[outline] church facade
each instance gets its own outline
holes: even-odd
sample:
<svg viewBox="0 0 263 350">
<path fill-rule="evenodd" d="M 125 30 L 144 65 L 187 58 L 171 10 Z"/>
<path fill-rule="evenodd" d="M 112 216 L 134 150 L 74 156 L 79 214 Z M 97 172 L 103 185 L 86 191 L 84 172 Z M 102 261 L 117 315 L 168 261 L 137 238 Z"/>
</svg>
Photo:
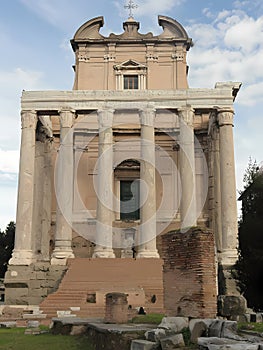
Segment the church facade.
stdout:
<svg viewBox="0 0 263 350">
<path fill-rule="evenodd" d="M 188 74 L 187 55 L 192 43 L 185 30 L 175 19 L 160 15 L 157 20 L 164 31 L 155 37 L 152 33 L 143 34 L 139 33 L 139 24 L 131 16 L 123 25 L 123 33 L 103 36 L 100 32 L 104 19 L 99 17 L 90 20 L 80 27 L 71 42 L 75 57 L 73 91 L 23 91 L 21 106 L 22 131 L 15 246 L 5 279 L 7 303 L 37 304 L 51 291 L 57 288 L 70 262 L 76 259 L 108 259 L 116 259 L 121 265 L 121 259 L 162 261 L 164 249 L 161 237 L 177 229 L 183 233 L 196 226 L 213 231 L 216 254 L 213 259 L 226 271 L 233 266 L 237 258 L 237 215 L 233 135 L 234 101 L 241 84 L 237 82 L 217 82 L 214 88 L 189 88 L 187 78 Z"/>
</svg>

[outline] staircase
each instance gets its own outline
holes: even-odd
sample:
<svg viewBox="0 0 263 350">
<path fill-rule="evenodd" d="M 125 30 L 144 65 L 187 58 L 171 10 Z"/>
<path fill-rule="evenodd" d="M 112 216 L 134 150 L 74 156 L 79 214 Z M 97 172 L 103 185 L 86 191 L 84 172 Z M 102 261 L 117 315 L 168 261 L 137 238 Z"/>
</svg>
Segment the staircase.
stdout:
<svg viewBox="0 0 263 350">
<path fill-rule="evenodd" d="M 40 305 L 40 310 L 47 314 L 47 318 L 75 315 L 82 318 L 104 318 L 105 314 L 105 295 L 110 292 L 119 292 L 128 294 L 128 302 L 132 309 L 143 306 L 147 312 L 163 312 L 163 292 L 162 269 L 162 260 L 160 259 L 108 259 L 92 259 L 77 258 L 68 260 L 68 269 L 59 286 L 57 291 L 48 295 Z"/>
</svg>

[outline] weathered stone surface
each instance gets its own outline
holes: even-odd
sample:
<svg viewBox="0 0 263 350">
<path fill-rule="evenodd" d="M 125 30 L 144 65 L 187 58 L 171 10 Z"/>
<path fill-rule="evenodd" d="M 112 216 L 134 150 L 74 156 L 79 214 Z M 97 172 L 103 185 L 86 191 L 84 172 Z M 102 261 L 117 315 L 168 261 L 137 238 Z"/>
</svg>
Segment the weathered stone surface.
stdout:
<svg viewBox="0 0 263 350">
<path fill-rule="evenodd" d="M 220 338 L 222 333 L 223 323 L 224 325 L 224 320 L 214 320 L 211 324 L 208 331 L 208 336 L 211 337 L 216 337 Z"/>
<path fill-rule="evenodd" d="M 233 321 L 224 321 L 222 328 L 221 337 L 226 338 L 237 340 L 243 340 L 243 338 L 238 335 L 237 332 L 237 322 Z"/>
<path fill-rule="evenodd" d="M 23 314 L 23 308 L 18 308 L 6 306 L 3 310 L 2 314 L 3 314 L 4 317 L 13 318 L 21 318 Z"/>
<path fill-rule="evenodd" d="M 31 320 L 27 322 L 28 329 L 29 328 L 35 328 L 39 327 L 40 324 L 39 321 Z"/>
<path fill-rule="evenodd" d="M 196 323 L 200 322 L 200 321 L 205 323 L 207 327 L 207 328 L 211 325 L 214 320 L 215 322 L 215 319 L 206 319 L 198 318 L 194 318 L 190 320 L 189 321 L 189 328 L 190 332 L 192 332 L 194 327 Z"/>
<path fill-rule="evenodd" d="M 17 325 L 15 321 L 9 321 L 7 322 L 1 322 L 0 324 L 0 328 L 15 328 Z"/>
<path fill-rule="evenodd" d="M 131 350 L 156 350 L 158 349 L 158 345 L 155 343 L 145 340 L 133 340 L 131 344 Z"/>
<path fill-rule="evenodd" d="M 208 345 L 208 350 L 258 350 L 258 345 L 256 344 L 242 343 L 238 343 L 240 344 L 233 344 L 229 345 L 229 344 L 222 345 L 218 345 L 212 344 Z"/>
<path fill-rule="evenodd" d="M 186 317 L 164 317 L 162 320 L 161 324 L 159 324 L 158 328 L 169 329 L 175 332 L 179 332 L 183 330 L 181 329 L 188 327 L 189 323 L 188 318 Z"/>
<path fill-rule="evenodd" d="M 208 328 L 204 321 L 199 320 L 201 321 L 196 322 L 193 327 L 191 333 L 190 341 L 193 343 L 197 343 L 199 337 L 207 336 Z"/>
<path fill-rule="evenodd" d="M 234 318 L 239 315 L 242 315 L 246 313 L 247 305 L 246 300 L 243 296 L 227 295 L 220 295 L 218 298 L 218 312 L 221 316 L 229 318 Z"/>
<path fill-rule="evenodd" d="M 87 330 L 87 326 L 83 325 L 73 325 L 71 330 L 70 335 L 80 335 L 85 334 L 86 330 Z"/>
<path fill-rule="evenodd" d="M 198 345 L 204 348 L 204 349 L 208 349 L 208 345 L 210 344 L 219 345 L 232 344 L 236 344 L 236 341 L 229 339 L 222 338 L 216 337 L 201 337 L 199 338 L 198 339 Z"/>
<path fill-rule="evenodd" d="M 159 342 L 160 340 L 161 339 L 170 335 L 174 334 L 174 332 L 173 331 L 161 328 L 158 328 L 150 330 L 145 333 L 145 338 L 149 341 L 155 342 Z"/>
<path fill-rule="evenodd" d="M 180 348 L 185 346 L 184 340 L 182 334 L 175 334 L 175 335 L 167 337 L 164 338 L 160 340 L 161 342 L 161 346 L 162 350 L 170 350 Z"/>
</svg>

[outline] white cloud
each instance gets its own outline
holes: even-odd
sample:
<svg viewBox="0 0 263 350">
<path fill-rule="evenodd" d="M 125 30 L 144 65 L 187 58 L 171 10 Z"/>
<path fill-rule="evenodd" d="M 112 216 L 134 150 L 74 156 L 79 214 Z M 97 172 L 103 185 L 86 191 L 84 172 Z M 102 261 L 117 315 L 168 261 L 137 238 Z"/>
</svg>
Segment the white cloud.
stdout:
<svg viewBox="0 0 263 350">
<path fill-rule="evenodd" d="M 17 150 L 8 150 L 6 151 L 2 149 L 0 149 L 0 171 L 2 174 L 3 176 L 3 173 L 7 173 L 16 174 L 18 173 L 19 163 L 19 151 Z M 9 175 L 11 176 L 12 175 L 8 174 L 9 177 Z"/>
<path fill-rule="evenodd" d="M 249 54 L 255 50 L 259 47 L 263 45 L 263 17 L 261 17 L 256 20 L 250 17 L 240 20 L 229 28 L 226 33 L 224 37 L 224 41 L 227 47 L 235 49 L 239 49 L 245 53 L 245 54 Z"/>
<path fill-rule="evenodd" d="M 188 63 L 190 67 L 189 76 L 190 86 L 196 87 L 200 86 L 205 87 L 210 87 L 216 81 L 224 81 L 230 80 L 243 82 L 242 95 L 242 103 L 248 105 L 252 105 L 262 100 L 260 88 L 262 92 L 263 70 L 263 16 L 256 18 L 249 17 L 242 11 L 232 11 L 223 11 L 213 17 L 216 19 L 207 23 L 195 23 L 187 28 L 189 35 L 193 38 L 195 45 L 190 51 L 188 57 Z"/>
</svg>

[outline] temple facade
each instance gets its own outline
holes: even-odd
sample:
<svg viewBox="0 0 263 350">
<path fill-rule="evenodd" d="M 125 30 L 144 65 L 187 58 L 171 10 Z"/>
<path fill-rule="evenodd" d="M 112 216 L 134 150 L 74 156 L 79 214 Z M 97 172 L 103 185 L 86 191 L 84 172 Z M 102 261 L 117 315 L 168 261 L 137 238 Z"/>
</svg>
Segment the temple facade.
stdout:
<svg viewBox="0 0 263 350">
<path fill-rule="evenodd" d="M 123 25 L 123 33 L 104 36 L 99 32 L 104 22 L 103 16 L 91 19 L 79 28 L 71 42 L 75 57 L 73 91 L 23 91 L 21 105 L 22 130 L 15 245 L 5 278 L 7 303 L 26 303 L 37 304 L 57 287 L 70 262 L 80 259 L 107 259 L 111 265 L 114 258 L 120 265 L 123 259 L 128 259 L 162 261 L 165 248 L 161 237 L 173 231 L 184 233 L 196 226 L 213 231 L 215 252 L 215 265 L 220 264 L 226 272 L 233 266 L 237 258 L 237 217 L 233 129 L 234 110 L 233 103 L 241 85 L 239 82 L 217 82 L 214 88 L 188 88 L 187 52 L 193 45 L 185 30 L 175 19 L 160 15 L 157 20 L 164 31 L 155 37 L 152 33 L 143 34 L 139 33 L 139 24 L 131 16 Z"/>
</svg>

